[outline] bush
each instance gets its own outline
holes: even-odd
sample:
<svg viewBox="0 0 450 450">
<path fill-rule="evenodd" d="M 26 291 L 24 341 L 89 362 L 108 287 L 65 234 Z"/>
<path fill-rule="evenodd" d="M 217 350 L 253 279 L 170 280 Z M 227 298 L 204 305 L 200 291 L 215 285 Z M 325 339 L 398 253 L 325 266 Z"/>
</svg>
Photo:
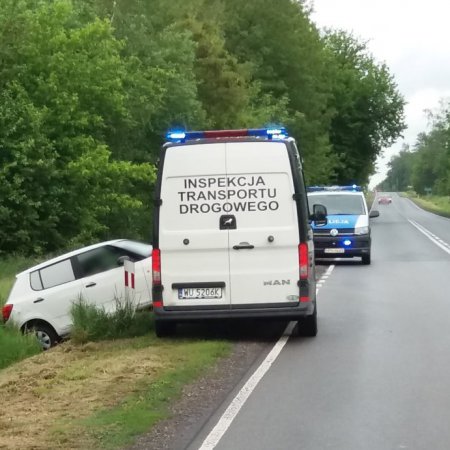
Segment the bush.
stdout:
<svg viewBox="0 0 450 450">
<path fill-rule="evenodd" d="M 152 323 L 151 316 L 149 311 L 137 311 L 131 300 L 127 297 L 124 299 L 115 298 L 116 308 L 115 312 L 107 312 L 104 308 L 89 304 L 84 299 L 80 298 L 78 302 L 74 303 L 71 312 L 73 323 L 71 338 L 76 343 L 84 343 L 91 341 L 132 337 L 141 336 L 149 332 L 152 327 Z"/>
<path fill-rule="evenodd" d="M 40 352 L 41 348 L 34 334 L 24 334 L 17 328 L 13 326 L 0 325 L 0 370 L 10 365 L 15 362 L 36 354 Z"/>
</svg>

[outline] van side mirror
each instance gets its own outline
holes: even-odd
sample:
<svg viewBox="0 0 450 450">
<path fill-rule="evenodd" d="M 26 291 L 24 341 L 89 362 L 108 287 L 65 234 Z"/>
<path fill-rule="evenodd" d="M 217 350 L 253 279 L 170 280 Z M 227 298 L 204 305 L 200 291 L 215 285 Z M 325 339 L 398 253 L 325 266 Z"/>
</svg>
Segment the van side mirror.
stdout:
<svg viewBox="0 0 450 450">
<path fill-rule="evenodd" d="M 316 226 L 323 226 L 327 224 L 327 210 L 325 206 L 320 204 L 314 204 L 313 207 L 313 213 L 310 217 L 311 220 L 313 220 Z"/>
<path fill-rule="evenodd" d="M 369 214 L 369 218 L 374 218 L 379 217 L 380 214 L 378 210 L 371 210 Z"/>
</svg>

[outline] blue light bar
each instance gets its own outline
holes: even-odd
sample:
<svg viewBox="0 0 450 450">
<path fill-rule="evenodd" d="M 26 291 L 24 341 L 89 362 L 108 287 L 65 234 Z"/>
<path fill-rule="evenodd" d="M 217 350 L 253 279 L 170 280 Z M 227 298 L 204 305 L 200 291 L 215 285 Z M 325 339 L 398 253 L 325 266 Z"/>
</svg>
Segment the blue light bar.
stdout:
<svg viewBox="0 0 450 450">
<path fill-rule="evenodd" d="M 250 129 L 222 130 L 191 131 L 177 130 L 169 131 L 166 135 L 166 140 L 173 142 L 183 142 L 192 140 L 207 139 L 233 138 L 248 137 L 264 138 L 270 140 L 280 140 L 288 138 L 288 133 L 284 127 L 272 128 Z"/>
<path fill-rule="evenodd" d="M 356 192 L 362 192 L 362 188 L 360 186 L 354 185 L 350 185 L 352 186 L 311 186 L 307 187 L 307 191 L 310 192 L 328 191 L 329 192 L 347 191 Z"/>
</svg>

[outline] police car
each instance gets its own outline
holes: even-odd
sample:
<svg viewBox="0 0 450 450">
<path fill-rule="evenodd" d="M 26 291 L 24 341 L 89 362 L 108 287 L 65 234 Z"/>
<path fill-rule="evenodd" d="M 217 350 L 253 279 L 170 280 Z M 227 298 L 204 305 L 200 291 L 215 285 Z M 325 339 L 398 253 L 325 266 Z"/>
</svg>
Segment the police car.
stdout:
<svg viewBox="0 0 450 450">
<path fill-rule="evenodd" d="M 379 212 L 374 210 L 369 211 L 362 190 L 359 186 L 354 185 L 350 186 L 316 186 L 308 187 L 308 199 L 311 210 L 313 205 L 320 204 L 325 206 L 327 210 L 327 225 L 322 225 L 312 222 L 312 226 L 314 238 L 315 254 L 316 258 L 340 258 L 361 257 L 363 264 L 371 264 L 371 239 L 369 219 L 379 217 Z"/>
</svg>

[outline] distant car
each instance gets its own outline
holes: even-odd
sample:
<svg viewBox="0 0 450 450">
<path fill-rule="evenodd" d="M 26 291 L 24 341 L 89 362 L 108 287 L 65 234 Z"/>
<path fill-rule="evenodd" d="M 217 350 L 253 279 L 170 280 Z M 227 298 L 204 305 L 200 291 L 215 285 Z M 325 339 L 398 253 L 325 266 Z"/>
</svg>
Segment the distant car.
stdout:
<svg viewBox="0 0 450 450">
<path fill-rule="evenodd" d="M 379 197 L 378 198 L 378 204 L 391 204 L 392 202 L 392 198 L 389 196 L 381 196 Z"/>
<path fill-rule="evenodd" d="M 124 260 L 134 261 L 134 294 L 130 297 L 138 308 L 151 305 L 151 260 L 152 246 L 144 243 L 128 240 L 113 240 L 89 246 L 57 257 L 26 270 L 16 275 L 16 281 L 2 310 L 3 320 L 13 322 L 24 331 L 33 329 L 43 349 L 47 349 L 69 334 L 72 324 L 70 311 L 73 302 L 83 298 L 87 303 L 102 307 L 107 311 L 114 311 L 118 299 L 125 298 Z"/>
</svg>

